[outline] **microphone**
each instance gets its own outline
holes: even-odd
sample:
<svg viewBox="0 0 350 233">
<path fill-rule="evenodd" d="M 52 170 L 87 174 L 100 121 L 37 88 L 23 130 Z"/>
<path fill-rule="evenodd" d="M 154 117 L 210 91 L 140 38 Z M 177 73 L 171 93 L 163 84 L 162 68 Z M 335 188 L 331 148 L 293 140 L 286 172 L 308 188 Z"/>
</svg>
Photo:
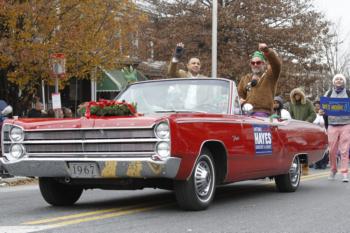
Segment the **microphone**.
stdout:
<svg viewBox="0 0 350 233">
<path fill-rule="evenodd" d="M 245 91 L 250 91 L 252 87 L 256 86 L 257 85 L 257 81 L 258 80 L 254 79 L 248 83 L 245 89 L 247 90 Z"/>
</svg>

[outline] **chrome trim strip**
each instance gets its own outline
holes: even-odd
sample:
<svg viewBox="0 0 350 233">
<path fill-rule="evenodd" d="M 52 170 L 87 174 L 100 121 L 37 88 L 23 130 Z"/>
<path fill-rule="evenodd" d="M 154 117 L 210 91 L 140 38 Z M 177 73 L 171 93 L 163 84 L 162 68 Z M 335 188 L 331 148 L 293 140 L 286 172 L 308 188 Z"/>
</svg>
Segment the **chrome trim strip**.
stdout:
<svg viewBox="0 0 350 233">
<path fill-rule="evenodd" d="M 112 156 L 114 155 L 102 156 L 86 156 L 78 158 L 73 156 L 56 154 L 53 159 L 70 159 L 77 160 L 81 159 L 88 160 L 94 159 L 93 160 L 107 159 L 131 158 L 128 156 L 122 156 L 118 155 Z M 46 155 L 40 155 L 36 154 L 32 156 L 28 159 L 51 159 L 50 157 L 45 154 Z M 155 153 L 151 153 L 143 155 L 138 154 L 134 154 L 135 157 L 142 158 L 150 158 Z"/>
<path fill-rule="evenodd" d="M 211 119 L 212 120 L 204 119 L 199 119 L 195 120 L 191 119 L 185 119 L 183 120 L 177 120 L 176 122 L 181 124 L 182 123 L 217 123 L 234 124 L 241 124 L 241 122 L 240 122 L 229 120 L 217 119 L 219 120 Z"/>
<path fill-rule="evenodd" d="M 234 90 L 233 86 L 233 82 L 230 82 L 229 89 L 230 87 L 229 92 L 229 104 L 228 102 L 229 106 L 229 110 L 228 114 L 234 115 L 233 114 L 233 103 L 234 101 L 232 100 L 233 96 L 233 90 Z"/>
<path fill-rule="evenodd" d="M 132 152 L 97 152 L 99 153 L 94 152 L 88 153 L 90 152 L 82 153 L 81 152 L 75 153 L 27 153 L 25 154 L 23 159 L 20 160 L 38 158 L 45 158 L 49 159 L 53 158 L 53 159 L 58 158 L 62 158 L 83 159 L 91 159 L 96 158 L 94 159 L 111 158 L 124 158 L 122 157 L 129 158 L 133 156 L 136 157 L 151 157 L 156 154 L 153 150 L 148 152 L 136 152 L 138 153 Z M 9 155 L 9 153 L 4 153 L 4 158 L 7 158 Z M 76 156 L 80 156 L 81 157 L 76 157 Z"/>
<path fill-rule="evenodd" d="M 185 119 L 181 120 L 177 120 L 176 122 L 180 124 L 185 123 L 216 123 L 233 124 L 240 124 L 244 123 L 248 124 L 263 125 L 269 125 L 271 124 L 264 121 L 259 122 L 259 119 L 256 120 L 258 121 L 252 122 L 237 122 L 242 120 L 240 120 L 240 119 L 236 121 L 229 120 L 217 119 L 219 120 L 212 119 L 208 120 L 208 119 Z"/>
<path fill-rule="evenodd" d="M 150 139 L 110 139 L 106 138 L 104 139 L 98 139 L 90 140 L 92 139 L 84 140 L 42 140 L 24 141 L 20 143 L 23 144 L 71 144 L 79 144 L 102 143 L 106 144 L 111 143 L 121 143 L 140 142 L 151 142 L 166 141 L 170 141 L 169 139 L 165 139 L 163 140 L 154 138 Z M 4 144 L 12 144 L 12 142 L 5 141 Z"/>
<path fill-rule="evenodd" d="M 53 128 L 49 129 L 45 128 L 31 129 L 25 129 L 25 132 L 34 132 L 41 131 L 45 132 L 46 131 L 58 131 L 77 130 L 102 130 L 100 129 L 105 130 L 111 129 L 110 130 L 129 129 L 133 129 L 131 130 L 140 129 L 152 129 L 155 124 L 156 123 L 152 123 L 152 125 L 148 126 L 127 126 L 123 127 L 115 126 L 108 127 L 90 128 Z M 13 125 L 18 126 L 15 124 L 10 124 Z M 114 119 L 109 119 L 112 120 Z M 59 124 L 58 122 L 57 124 Z"/>
<path fill-rule="evenodd" d="M 155 153 L 149 152 L 83 152 L 74 152 L 70 153 L 64 152 L 62 153 L 27 153 L 28 157 L 33 156 L 45 156 L 43 155 L 52 156 L 58 155 L 61 156 L 66 156 L 73 155 L 71 156 L 78 155 L 83 156 L 90 155 L 102 155 L 100 154 L 107 155 L 136 155 L 134 156 L 141 155 L 152 155 Z M 98 157 L 100 156 L 96 156 Z"/>
<path fill-rule="evenodd" d="M 125 158 L 103 158 L 97 157 L 99 158 L 24 158 L 13 162 L 7 161 L 5 163 L 5 159 L 4 158 L 0 158 L 0 165 L 1 163 L 5 165 L 8 164 L 14 164 L 22 162 L 35 161 L 92 161 L 90 162 L 99 161 L 140 161 L 140 160 L 153 162 L 157 163 L 157 162 L 161 163 L 163 161 L 156 161 L 150 158 L 141 157 Z"/>
</svg>

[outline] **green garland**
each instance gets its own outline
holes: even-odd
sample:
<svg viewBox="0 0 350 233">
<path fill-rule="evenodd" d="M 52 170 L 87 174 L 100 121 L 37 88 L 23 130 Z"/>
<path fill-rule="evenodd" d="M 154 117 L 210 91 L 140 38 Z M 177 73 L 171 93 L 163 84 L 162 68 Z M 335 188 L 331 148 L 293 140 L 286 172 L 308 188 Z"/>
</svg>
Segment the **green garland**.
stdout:
<svg viewBox="0 0 350 233">
<path fill-rule="evenodd" d="M 90 108 L 90 114 L 93 116 L 132 116 L 134 115 L 130 109 L 128 105 L 124 104 L 115 104 L 117 105 L 103 106 L 98 106 L 100 105 L 92 106 Z M 84 116 L 85 116 L 86 111 L 86 107 L 83 107 L 81 110 L 81 115 Z M 136 111 L 137 104 L 135 103 L 131 103 L 131 104 L 134 108 Z"/>
</svg>

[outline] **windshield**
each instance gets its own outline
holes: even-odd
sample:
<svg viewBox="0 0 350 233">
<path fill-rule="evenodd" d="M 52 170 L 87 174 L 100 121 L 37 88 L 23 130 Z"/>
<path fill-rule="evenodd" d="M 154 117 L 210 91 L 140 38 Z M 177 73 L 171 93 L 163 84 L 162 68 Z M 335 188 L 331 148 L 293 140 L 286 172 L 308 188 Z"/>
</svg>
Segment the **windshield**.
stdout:
<svg viewBox="0 0 350 233">
<path fill-rule="evenodd" d="M 136 103 L 137 112 L 147 114 L 147 113 L 162 112 L 197 112 L 216 113 L 220 114 L 229 112 L 229 96 L 230 84 L 227 80 L 213 79 L 179 79 L 175 80 L 166 80 L 133 84 L 116 98 L 119 102 L 124 100 L 129 103 Z"/>
</svg>

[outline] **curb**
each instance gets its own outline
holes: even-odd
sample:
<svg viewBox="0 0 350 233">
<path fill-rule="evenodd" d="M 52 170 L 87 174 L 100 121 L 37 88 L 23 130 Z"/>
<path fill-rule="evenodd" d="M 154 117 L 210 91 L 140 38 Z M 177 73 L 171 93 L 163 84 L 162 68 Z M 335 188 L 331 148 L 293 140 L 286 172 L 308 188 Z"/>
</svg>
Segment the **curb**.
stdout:
<svg viewBox="0 0 350 233">
<path fill-rule="evenodd" d="M 0 178 L 0 188 L 3 187 L 15 186 L 20 185 L 34 184 L 37 183 L 37 178 L 21 177 L 12 177 L 8 178 Z"/>
</svg>

